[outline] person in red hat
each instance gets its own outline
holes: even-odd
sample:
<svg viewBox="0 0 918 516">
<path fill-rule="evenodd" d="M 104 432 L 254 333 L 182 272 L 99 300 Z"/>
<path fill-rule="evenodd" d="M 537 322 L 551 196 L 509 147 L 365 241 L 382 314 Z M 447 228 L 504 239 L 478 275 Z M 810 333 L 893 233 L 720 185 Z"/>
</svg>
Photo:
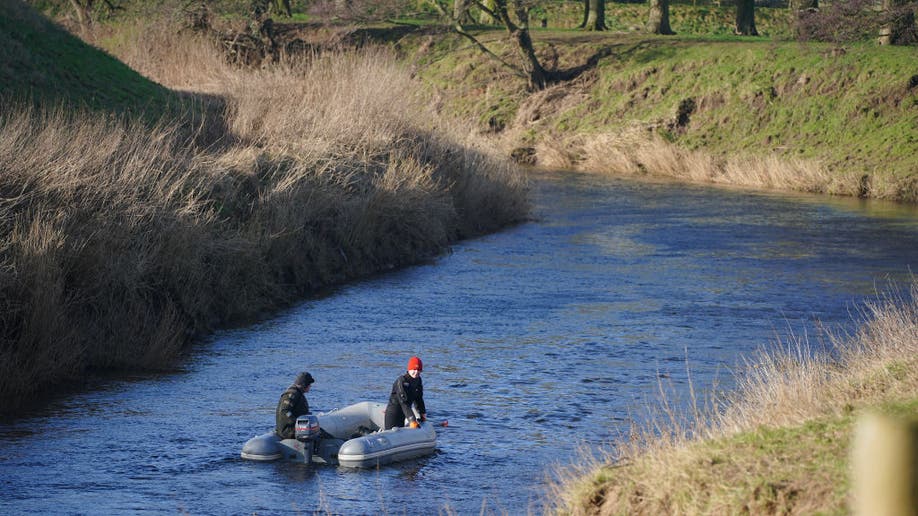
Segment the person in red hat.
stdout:
<svg viewBox="0 0 918 516">
<path fill-rule="evenodd" d="M 420 358 L 412 355 L 408 362 L 406 373 L 399 376 L 393 384 L 385 414 L 385 429 L 404 426 L 407 418 L 410 428 L 418 428 L 420 424 L 412 407 L 416 408 L 420 416 L 420 422 L 426 421 L 426 409 L 423 397 L 423 388 L 421 376 L 423 365 Z"/>
</svg>

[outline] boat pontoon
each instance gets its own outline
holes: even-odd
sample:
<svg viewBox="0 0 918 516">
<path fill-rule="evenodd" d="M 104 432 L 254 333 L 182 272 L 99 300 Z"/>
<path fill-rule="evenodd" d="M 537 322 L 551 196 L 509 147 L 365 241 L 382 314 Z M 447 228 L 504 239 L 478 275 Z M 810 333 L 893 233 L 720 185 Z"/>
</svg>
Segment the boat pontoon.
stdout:
<svg viewBox="0 0 918 516">
<path fill-rule="evenodd" d="M 273 431 L 254 437 L 244 444 L 241 454 L 241 458 L 259 461 L 270 461 L 282 459 L 297 459 L 309 463 L 337 464 L 345 467 L 366 468 L 419 457 L 432 453 L 435 449 L 436 432 L 430 422 L 421 423 L 420 428 L 395 428 L 383 431 L 385 404 L 365 401 L 325 413 L 301 416 L 296 420 L 295 439 L 282 439 Z"/>
</svg>

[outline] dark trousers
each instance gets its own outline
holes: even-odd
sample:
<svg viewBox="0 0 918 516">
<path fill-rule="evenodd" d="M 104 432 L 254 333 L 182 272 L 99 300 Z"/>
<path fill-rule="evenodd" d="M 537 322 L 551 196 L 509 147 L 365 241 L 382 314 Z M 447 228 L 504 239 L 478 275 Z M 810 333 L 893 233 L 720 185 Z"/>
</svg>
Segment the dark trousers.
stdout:
<svg viewBox="0 0 918 516">
<path fill-rule="evenodd" d="M 406 417 L 400 406 L 391 404 L 387 406 L 385 413 L 385 430 L 392 428 L 404 426 L 404 421 Z"/>
</svg>

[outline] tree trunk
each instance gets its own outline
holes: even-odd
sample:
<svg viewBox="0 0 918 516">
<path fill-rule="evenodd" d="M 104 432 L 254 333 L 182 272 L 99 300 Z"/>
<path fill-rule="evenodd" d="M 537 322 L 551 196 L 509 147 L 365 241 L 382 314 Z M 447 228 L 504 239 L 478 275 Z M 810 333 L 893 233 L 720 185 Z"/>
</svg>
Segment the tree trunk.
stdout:
<svg viewBox="0 0 918 516">
<path fill-rule="evenodd" d="M 495 25 L 498 21 L 491 14 L 484 10 L 482 10 L 479 16 L 479 23 L 483 25 Z M 492 13 L 495 8 L 495 0 L 485 0 L 481 2 L 483 6 L 488 8 Z"/>
<path fill-rule="evenodd" d="M 908 7 L 908 0 L 884 0 L 883 5 L 886 21 L 880 30 L 879 44 L 884 45 L 890 45 L 907 44 L 913 41 L 916 36 L 916 27 L 914 11 Z"/>
<path fill-rule="evenodd" d="M 736 0 L 735 35 L 756 36 L 758 35 L 755 25 L 754 14 L 754 0 Z"/>
<path fill-rule="evenodd" d="M 464 17 L 452 18 L 453 27 L 456 32 L 470 41 L 483 52 L 527 80 L 530 90 L 542 90 L 548 85 L 550 75 L 541 64 L 535 51 L 529 30 L 529 2 L 525 0 L 512 0 L 516 22 L 512 19 L 509 13 L 507 0 L 494 0 L 494 7 L 492 11 L 498 22 L 505 27 L 520 57 L 520 64 L 510 63 L 492 51 L 477 38 L 466 30 L 463 25 Z M 483 2 L 476 0 L 475 3 L 479 8 L 486 7 Z M 461 14 L 454 11 L 454 15 Z"/>
<path fill-rule="evenodd" d="M 528 8 L 524 0 L 513 0 L 514 9 L 519 25 L 513 23 L 508 14 L 505 0 L 496 1 L 502 21 L 516 43 L 517 49 L 521 55 L 523 70 L 528 77 L 529 89 L 534 90 L 543 90 L 547 85 L 547 74 L 536 55 L 529 31 Z"/>
<path fill-rule="evenodd" d="M 529 89 L 533 90 L 543 90 L 548 84 L 546 73 L 535 53 L 531 38 L 528 30 L 518 30 L 513 36 L 517 43 L 523 59 L 523 67 L 528 76 Z"/>
<path fill-rule="evenodd" d="M 647 28 L 648 32 L 653 34 L 670 35 L 676 34 L 671 28 L 669 21 L 669 0 L 649 0 L 650 7 L 649 20 Z"/>
<path fill-rule="evenodd" d="M 580 29 L 584 29 L 587 25 L 587 21 L 589 17 L 590 5 L 590 0 L 583 0 L 583 16 L 580 24 L 576 28 Z"/>
<path fill-rule="evenodd" d="M 91 10 L 92 4 L 92 0 L 88 0 L 81 2 L 78 0 L 70 0 L 70 3 L 74 10 L 84 38 L 89 36 L 92 23 Z"/>
<path fill-rule="evenodd" d="M 587 13 L 586 20 L 584 24 L 584 29 L 588 31 L 602 31 L 606 29 L 605 16 L 605 0 L 587 0 Z"/>
</svg>

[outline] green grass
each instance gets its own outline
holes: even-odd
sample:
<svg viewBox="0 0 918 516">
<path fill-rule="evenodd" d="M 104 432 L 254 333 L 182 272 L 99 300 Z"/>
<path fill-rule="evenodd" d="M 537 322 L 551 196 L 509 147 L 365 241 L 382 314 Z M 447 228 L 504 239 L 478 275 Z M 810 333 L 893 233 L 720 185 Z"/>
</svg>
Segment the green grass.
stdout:
<svg viewBox="0 0 918 516">
<path fill-rule="evenodd" d="M 859 414 L 853 410 L 844 415 L 811 420 L 799 425 L 776 427 L 762 427 L 724 439 L 700 442 L 688 451 L 698 468 L 691 474 L 694 478 L 692 483 L 674 487 L 673 498 L 683 500 L 683 507 L 698 508 L 699 498 L 708 497 L 701 510 L 722 511 L 724 507 L 748 508 L 749 512 L 771 514 L 801 511 L 795 504 L 803 491 L 815 489 L 830 490 L 820 499 L 824 502 L 817 509 L 820 514 L 847 514 L 849 505 L 847 495 L 851 489 L 850 465 L 850 451 Z M 910 400 L 885 402 L 874 409 L 878 412 L 904 418 L 913 418 L 918 412 L 918 397 Z M 699 484 L 709 486 L 709 492 L 700 492 L 696 489 Z"/>
<path fill-rule="evenodd" d="M 8 99 L 31 100 L 40 104 L 53 105 L 61 103 L 92 111 L 130 113 L 156 119 L 165 111 L 167 106 L 179 106 L 182 102 L 177 94 L 145 78 L 113 57 L 87 44 L 31 11 L 21 9 L 14 2 L 3 0 L 0 5 L 0 95 Z"/>
<path fill-rule="evenodd" d="M 513 143 L 514 124 L 521 107 L 529 100 L 524 82 L 482 55 L 457 36 L 438 37 L 423 57 L 413 54 L 430 35 L 402 26 L 390 31 L 382 25 L 364 28 L 370 38 L 400 46 L 405 56 L 420 63 L 419 72 L 433 91 L 442 93 L 447 114 L 474 121 L 482 131 L 510 134 L 510 146 L 535 146 L 541 141 L 622 130 L 627 125 L 655 126 L 666 141 L 688 149 L 699 149 L 717 155 L 778 155 L 817 161 L 843 175 L 869 175 L 891 198 L 918 199 L 918 180 L 907 179 L 918 174 L 918 87 L 907 87 L 918 71 L 914 66 L 914 48 L 878 47 L 868 44 L 848 46 L 843 52 L 834 52 L 833 46 L 786 41 L 791 35 L 788 9 L 756 9 L 760 38 L 741 38 L 730 35 L 733 7 L 672 5 L 671 15 L 676 37 L 652 37 L 632 32 L 644 23 L 646 5 L 608 4 L 609 33 L 587 33 L 571 29 L 579 22 L 580 6 L 567 2 L 545 2 L 550 29 L 533 29 L 533 38 L 543 56 L 558 56 L 553 63 L 560 68 L 578 66 L 594 51 L 611 51 L 575 88 L 585 96 L 584 102 L 539 107 L 539 120 L 521 127 Z M 145 79 L 111 57 L 46 24 L 44 29 L 14 30 L 15 16 L 0 16 L 0 49 L 8 54 L 0 71 L 4 96 L 61 100 L 98 110 L 142 112 L 180 103 L 175 94 Z M 697 107 L 687 126 L 672 132 L 668 127 L 682 101 L 692 99 Z M 482 32 L 509 59 L 514 58 L 501 29 Z M 240 2 L 224 2 L 232 12 L 240 11 Z M 305 13 L 295 13 L 294 22 L 305 20 Z"/>
<path fill-rule="evenodd" d="M 420 74 L 445 98 L 448 111 L 477 121 L 482 131 L 493 129 L 493 119 L 508 130 L 502 135 L 510 147 L 531 145 L 533 131 L 541 141 L 574 140 L 582 136 L 619 132 L 632 127 L 652 127 L 667 140 L 685 149 L 698 149 L 717 156 L 778 156 L 788 159 L 801 158 L 817 162 L 843 177 L 868 175 L 880 197 L 918 201 L 914 190 L 918 172 L 918 89 L 915 85 L 917 75 L 914 47 L 879 47 L 869 43 L 848 45 L 843 50 L 832 45 L 729 36 L 685 36 L 663 37 L 634 34 L 585 33 L 571 30 L 534 31 L 534 42 L 545 61 L 561 69 L 583 64 L 588 56 L 604 50 L 608 55 L 600 59 L 597 67 L 574 82 L 557 86 L 558 92 L 540 99 L 525 93 L 525 83 L 462 42 L 435 47 L 422 63 Z M 672 129 L 680 103 L 689 101 L 696 106 L 686 125 Z M 503 56 L 513 59 L 512 50 L 497 31 L 483 34 Z M 536 106 L 539 119 L 513 125 L 521 109 L 533 110 Z"/>
<path fill-rule="evenodd" d="M 802 425 L 791 427 L 770 428 L 762 427 L 724 441 L 703 444 L 699 450 L 702 460 L 712 465 L 698 475 L 711 477 L 711 483 L 730 479 L 711 494 L 711 506 L 749 506 L 752 512 L 780 513 L 791 508 L 782 506 L 785 502 L 792 500 L 807 486 L 814 475 L 821 477 L 834 487 L 831 499 L 836 501 L 834 506 L 820 508 L 827 513 L 843 513 L 845 509 L 845 495 L 850 488 L 847 472 L 848 447 L 855 419 L 852 415 L 842 418 L 810 421 Z M 683 493 L 689 499 L 694 493 Z M 744 475 L 749 470 L 752 474 Z"/>
<path fill-rule="evenodd" d="M 580 483 L 582 503 L 599 510 L 609 488 L 632 494 L 633 505 L 616 509 L 603 507 L 602 514 L 626 514 L 638 508 L 650 513 L 675 511 L 687 514 L 783 514 L 790 513 L 847 514 L 850 510 L 848 494 L 851 490 L 851 446 L 859 414 L 852 409 L 843 415 L 810 420 L 798 425 L 771 427 L 763 426 L 725 438 L 699 441 L 689 446 L 671 450 L 666 469 L 641 457 L 622 464 L 600 467 Z M 890 401 L 875 407 L 874 411 L 902 418 L 914 418 L 918 411 L 918 398 L 903 401 Z M 641 501 L 644 482 L 665 486 L 665 499 L 650 498 Z"/>
</svg>

